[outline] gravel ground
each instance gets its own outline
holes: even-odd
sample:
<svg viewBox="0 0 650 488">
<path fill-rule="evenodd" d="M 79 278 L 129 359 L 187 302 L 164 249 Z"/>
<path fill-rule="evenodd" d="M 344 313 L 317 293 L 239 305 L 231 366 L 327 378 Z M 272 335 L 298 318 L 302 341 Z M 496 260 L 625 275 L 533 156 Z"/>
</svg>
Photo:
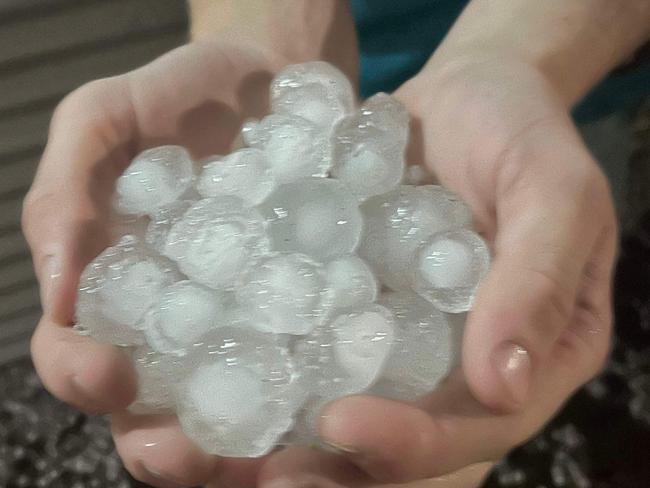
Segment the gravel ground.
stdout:
<svg viewBox="0 0 650 488">
<path fill-rule="evenodd" d="M 650 484 L 650 349 L 650 194 L 650 106 L 636 118 L 634 127 L 639 145 L 630 164 L 629 214 L 633 224 L 629 225 L 622 243 L 621 256 L 616 277 L 615 302 L 618 324 L 613 354 L 605 371 L 577 393 L 540 435 L 514 451 L 493 471 L 484 488 L 648 488 Z M 54 399 L 42 387 L 28 359 L 0 368 L 0 487 L 13 488 L 47 487 L 52 488 L 125 488 L 146 486 L 132 479 L 124 470 L 114 448 L 105 418 L 86 416 Z"/>
</svg>

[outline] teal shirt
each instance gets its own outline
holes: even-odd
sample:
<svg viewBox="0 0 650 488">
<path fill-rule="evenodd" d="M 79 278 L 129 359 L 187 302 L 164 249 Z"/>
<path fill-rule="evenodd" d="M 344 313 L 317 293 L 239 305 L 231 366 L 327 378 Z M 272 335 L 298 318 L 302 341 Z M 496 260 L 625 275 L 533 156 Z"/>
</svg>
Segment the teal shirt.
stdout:
<svg viewBox="0 0 650 488">
<path fill-rule="evenodd" d="M 443 38 L 466 4 L 467 0 L 351 0 L 358 31 L 361 56 L 361 94 L 364 98 L 380 91 L 392 92 L 405 81 L 419 71 Z M 643 98 L 650 95 L 650 62 L 632 71 L 613 74 L 597 86 L 574 110 L 575 117 L 580 123 L 596 119 L 616 111 L 628 109 L 639 103 Z"/>
</svg>

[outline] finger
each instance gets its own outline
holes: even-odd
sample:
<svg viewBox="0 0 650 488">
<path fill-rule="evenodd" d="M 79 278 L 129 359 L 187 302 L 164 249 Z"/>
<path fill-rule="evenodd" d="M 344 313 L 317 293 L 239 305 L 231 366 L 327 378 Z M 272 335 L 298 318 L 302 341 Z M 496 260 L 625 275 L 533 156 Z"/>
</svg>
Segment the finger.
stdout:
<svg viewBox="0 0 650 488">
<path fill-rule="evenodd" d="M 361 470 L 344 458 L 336 454 L 305 447 L 291 447 L 274 453 L 260 470 L 258 481 L 258 486 L 262 488 L 306 488 L 310 487 L 329 488 L 344 488 L 369 486 L 372 482 Z"/>
<path fill-rule="evenodd" d="M 258 483 L 259 488 L 309 488 L 313 487 L 324 488 L 358 488 L 379 486 L 379 482 L 359 472 L 359 468 L 340 455 L 312 449 L 297 447 L 284 450 L 273 455 L 260 472 Z M 493 463 L 476 463 L 450 474 L 430 479 L 424 479 L 409 485 L 415 488 L 463 488 L 478 487 L 491 469 Z M 402 485 L 381 485 L 387 488 L 401 486 Z"/>
<path fill-rule="evenodd" d="M 158 415 L 132 415 L 125 411 L 111 415 L 111 426 L 117 450 L 129 472 L 140 481 L 159 487 L 193 486 L 205 483 L 212 478 L 220 462 L 219 458 L 207 455 L 184 435 L 175 417 Z"/>
<path fill-rule="evenodd" d="M 156 486 L 187 486 L 208 483 L 216 487 L 243 488 L 254 487 L 260 466 L 265 462 L 265 458 L 247 459 L 222 458 L 206 454 L 186 437 L 175 417 L 166 415 L 133 415 L 124 411 L 111 415 L 112 430 L 118 452 L 131 473 L 140 480 Z"/>
<path fill-rule="evenodd" d="M 602 214 L 603 222 L 610 222 L 603 229 L 596 243 L 593 254 L 584 271 L 584 283 L 578 294 L 574 317 L 565 332 L 558 340 L 552 352 L 554 362 L 564 365 L 566 369 L 577 375 L 577 385 L 587 382 L 601 370 L 605 363 L 609 354 L 613 321 L 612 299 L 613 276 L 617 243 L 617 231 L 613 208 L 610 208 L 611 218 L 607 220 L 607 213 Z"/>
<path fill-rule="evenodd" d="M 32 339 L 31 348 L 34 365 L 45 387 L 54 395 L 64 401 L 72 404 L 85 412 L 94 414 L 114 411 L 123 409 L 133 401 L 136 391 L 136 377 L 129 360 L 121 351 L 111 345 L 98 343 L 90 338 L 76 335 L 70 327 L 52 322 L 49 317 L 44 316 L 39 323 Z"/>
<path fill-rule="evenodd" d="M 574 317 L 579 288 L 601 227 L 599 211 L 608 195 L 602 190 L 605 184 L 593 161 L 570 126 L 541 125 L 518 141 L 515 149 L 505 155 L 502 164 L 502 187 L 498 189 L 497 232 L 494 243 L 494 258 L 489 272 L 481 286 L 468 321 L 463 344 L 463 367 L 469 384 L 476 397 L 487 406 L 503 410 L 521 409 L 528 402 L 531 385 L 544 368 L 544 363 L 555 343 Z M 558 168 L 557 161 L 566 161 L 565 168 Z"/>
<path fill-rule="evenodd" d="M 513 447 L 523 442 L 536 432 L 558 408 L 579 383 L 576 371 L 564 364 L 554 363 L 533 393 L 530 406 L 523 412 L 495 415 L 476 400 L 464 382 L 460 371 L 417 406 L 397 402 L 381 398 L 365 396 L 350 397 L 336 401 L 325 408 L 319 423 L 319 432 L 325 441 L 340 448 L 348 459 L 378 481 L 386 483 L 400 483 L 443 476 L 472 464 L 496 461 Z"/>
<path fill-rule="evenodd" d="M 108 244 L 106 229 L 110 203 L 115 181 L 131 157 L 129 142 L 134 136 L 134 125 L 128 105 L 127 86 L 121 77 L 86 85 L 66 98 L 57 109 L 51 123 L 49 140 L 32 186 L 26 198 L 23 213 L 23 229 L 32 252 L 36 273 L 41 286 L 41 297 L 45 313 L 57 323 L 68 323 L 72 320 L 77 281 L 83 267 Z"/>
</svg>

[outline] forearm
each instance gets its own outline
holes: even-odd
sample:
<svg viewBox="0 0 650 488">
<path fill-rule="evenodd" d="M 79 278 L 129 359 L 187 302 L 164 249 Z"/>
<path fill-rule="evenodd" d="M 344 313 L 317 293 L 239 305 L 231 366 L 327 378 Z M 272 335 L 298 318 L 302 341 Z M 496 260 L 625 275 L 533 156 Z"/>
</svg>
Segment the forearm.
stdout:
<svg viewBox="0 0 650 488">
<path fill-rule="evenodd" d="M 190 0 L 191 24 L 191 35 L 194 40 L 221 38 L 254 45 L 281 57 L 289 63 L 295 63 L 321 59 L 337 65 L 354 80 L 358 77 L 358 57 L 354 24 L 348 0 L 295 1 L 289 0 Z"/>
<path fill-rule="evenodd" d="M 510 60 L 521 60 L 531 64 L 542 72 L 556 89 L 568 106 L 575 104 L 592 87 L 611 70 L 621 63 L 650 37 L 650 0 L 473 0 L 467 7 L 429 64 L 436 64 L 440 57 L 453 63 L 462 62 L 466 58 L 482 58 L 489 61 Z"/>
</svg>

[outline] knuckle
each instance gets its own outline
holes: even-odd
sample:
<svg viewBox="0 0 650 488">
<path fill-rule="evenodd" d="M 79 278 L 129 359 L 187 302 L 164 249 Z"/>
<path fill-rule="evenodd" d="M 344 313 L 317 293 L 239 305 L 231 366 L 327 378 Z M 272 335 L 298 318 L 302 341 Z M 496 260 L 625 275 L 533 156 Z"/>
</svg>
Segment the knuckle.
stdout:
<svg viewBox="0 0 650 488">
<path fill-rule="evenodd" d="M 94 80 L 84 84 L 74 90 L 64 97 L 57 107 L 54 112 L 54 119 L 58 116 L 64 116 L 71 112 L 75 112 L 89 103 L 93 101 L 110 89 L 111 82 L 109 77 L 101 79 Z"/>
<path fill-rule="evenodd" d="M 50 135 L 55 128 L 64 125 L 74 124 L 87 131 L 100 130 L 107 121 L 107 114 L 113 105 L 119 83 L 115 83 L 120 77 L 99 79 L 89 82 L 70 92 L 58 105 L 54 110 L 50 125 Z"/>
<path fill-rule="evenodd" d="M 32 187 L 24 197 L 23 202 L 21 216 L 21 223 L 24 231 L 28 233 L 31 228 L 39 219 L 45 210 L 49 209 L 52 205 L 51 200 L 55 195 L 52 191 L 44 191 L 34 187 Z"/>
<path fill-rule="evenodd" d="M 597 342 L 593 347 L 590 355 L 588 361 L 585 378 L 584 377 L 585 382 L 590 380 L 602 371 L 605 367 L 610 355 L 611 347 L 611 338 L 608 336 Z"/>
<path fill-rule="evenodd" d="M 62 360 L 70 355 L 60 340 L 53 340 L 43 333 L 43 326 L 39 324 L 35 332 L 32 336 L 30 345 L 31 355 L 36 370 L 40 378 L 47 390 L 60 400 L 68 403 L 75 404 L 79 404 L 79 398 L 75 391 L 71 388 L 70 375 L 65 369 L 62 364 Z"/>
<path fill-rule="evenodd" d="M 567 288 L 563 281 L 556 272 L 536 267 L 529 267 L 528 271 L 535 281 L 536 290 L 541 309 L 545 312 L 550 312 L 549 318 L 552 319 L 552 323 L 565 324 L 571 319 L 573 312 L 572 293 Z"/>
</svg>

